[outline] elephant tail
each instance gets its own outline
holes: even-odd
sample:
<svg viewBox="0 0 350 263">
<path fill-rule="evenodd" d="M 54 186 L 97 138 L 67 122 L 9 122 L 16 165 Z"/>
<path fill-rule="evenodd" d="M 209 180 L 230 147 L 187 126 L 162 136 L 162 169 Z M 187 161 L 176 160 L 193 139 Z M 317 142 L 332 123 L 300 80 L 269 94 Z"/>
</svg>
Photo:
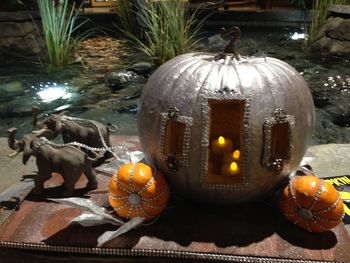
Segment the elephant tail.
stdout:
<svg viewBox="0 0 350 263">
<path fill-rule="evenodd" d="M 117 132 L 119 128 L 118 126 L 111 123 L 107 123 L 106 128 L 107 126 L 107 131 L 110 133 L 115 133 Z"/>
<path fill-rule="evenodd" d="M 91 164 L 92 167 L 96 167 L 99 166 L 104 163 L 105 158 L 102 155 L 102 157 L 97 153 L 93 151 L 89 151 L 85 153 L 85 162 L 89 164 Z"/>
<path fill-rule="evenodd" d="M 85 162 L 89 162 L 93 163 L 97 161 L 98 159 L 99 158 L 97 153 L 93 151 L 89 151 L 85 153 Z"/>
</svg>

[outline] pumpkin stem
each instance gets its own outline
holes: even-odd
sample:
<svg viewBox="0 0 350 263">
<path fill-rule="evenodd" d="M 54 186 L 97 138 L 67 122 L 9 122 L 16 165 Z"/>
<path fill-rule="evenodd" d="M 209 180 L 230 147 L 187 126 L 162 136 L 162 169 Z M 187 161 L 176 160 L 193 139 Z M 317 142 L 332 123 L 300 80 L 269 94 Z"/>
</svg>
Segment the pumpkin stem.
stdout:
<svg viewBox="0 0 350 263">
<path fill-rule="evenodd" d="M 226 57 L 226 54 L 233 54 L 237 59 L 239 58 L 237 53 L 235 51 L 235 43 L 240 39 L 241 35 L 241 30 L 237 27 L 235 26 L 228 30 L 227 30 L 223 27 L 221 28 L 219 32 L 222 38 L 223 38 L 228 35 L 233 33 L 233 37 L 232 38 L 225 47 L 223 53 L 218 54 L 214 59 L 217 60 L 221 59 Z"/>
<path fill-rule="evenodd" d="M 311 220 L 313 217 L 313 215 L 311 211 L 305 208 L 302 208 L 298 210 L 298 214 L 302 219 L 307 220 Z"/>
<path fill-rule="evenodd" d="M 140 205 L 142 201 L 142 199 L 138 194 L 134 193 L 133 193 L 129 195 L 128 200 L 130 204 L 135 205 Z"/>
</svg>

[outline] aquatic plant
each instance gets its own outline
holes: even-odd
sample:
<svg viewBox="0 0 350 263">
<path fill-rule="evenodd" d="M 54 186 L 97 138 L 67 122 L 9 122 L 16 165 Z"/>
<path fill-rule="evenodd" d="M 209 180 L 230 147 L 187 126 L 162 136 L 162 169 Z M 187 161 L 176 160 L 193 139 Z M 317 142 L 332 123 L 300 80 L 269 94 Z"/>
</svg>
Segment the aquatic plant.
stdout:
<svg viewBox="0 0 350 263">
<path fill-rule="evenodd" d="M 314 1 L 313 2 L 313 14 L 311 23 L 308 34 L 308 37 L 306 41 L 306 45 L 309 46 L 316 40 L 319 34 L 320 30 L 327 18 L 328 12 L 328 10 L 331 5 L 338 4 L 346 4 L 350 3 L 350 1 L 348 0 L 316 0 Z"/>
<path fill-rule="evenodd" d="M 135 11 L 133 8 L 134 5 L 137 5 L 137 0 L 120 0 L 114 2 L 114 7 L 117 14 L 118 15 L 120 24 L 117 27 L 123 32 L 128 32 L 135 36 L 140 36 L 140 27 L 137 22 L 136 17 Z M 128 37 L 128 34 L 123 34 L 127 37 Z"/>
<path fill-rule="evenodd" d="M 142 36 L 136 34 L 126 29 L 124 32 L 135 46 L 142 52 L 149 57 L 153 64 L 159 65 L 176 56 L 195 48 L 198 43 L 200 30 L 204 20 L 198 21 L 196 19 L 196 12 L 189 14 L 186 9 L 186 1 L 178 0 L 173 0 L 153 2 L 144 0 L 136 0 L 137 4 L 134 6 L 136 19 L 142 31 Z"/>
<path fill-rule="evenodd" d="M 77 34 L 78 29 L 87 22 L 86 20 L 79 22 L 77 20 L 79 11 L 74 9 L 74 3 L 71 7 L 68 3 L 68 0 L 60 0 L 54 1 L 42 0 L 38 0 L 39 9 L 42 21 L 42 26 L 46 44 L 47 54 L 46 58 L 44 58 L 44 63 L 49 71 L 53 71 L 58 69 L 62 69 L 73 62 L 73 58 L 74 48 L 77 44 L 77 42 L 88 35 Z M 74 38 L 72 34 L 76 34 Z"/>
</svg>

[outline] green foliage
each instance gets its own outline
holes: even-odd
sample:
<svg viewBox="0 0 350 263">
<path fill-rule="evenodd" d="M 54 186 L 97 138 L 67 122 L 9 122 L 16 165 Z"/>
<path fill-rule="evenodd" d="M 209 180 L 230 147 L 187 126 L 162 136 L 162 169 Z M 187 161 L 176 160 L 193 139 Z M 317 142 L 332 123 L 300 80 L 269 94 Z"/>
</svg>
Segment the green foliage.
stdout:
<svg viewBox="0 0 350 263">
<path fill-rule="evenodd" d="M 135 36 L 139 36 L 140 34 L 140 28 L 136 20 L 136 15 L 133 10 L 133 5 L 136 4 L 135 0 L 118 0 L 120 1 L 115 1 L 114 4 L 115 9 L 120 21 L 120 25 L 118 27 L 121 31 L 126 32 L 128 32 Z M 124 36 L 128 36 L 127 34 Z"/>
<path fill-rule="evenodd" d="M 176 56 L 184 53 L 195 48 L 198 43 L 200 30 L 203 23 L 203 21 L 197 22 L 195 17 L 196 13 L 191 14 L 187 13 L 185 6 L 186 2 L 179 0 L 171 0 L 154 2 L 142 0 L 138 0 L 135 9 L 134 18 L 138 24 L 138 28 L 142 27 L 142 37 L 133 31 L 127 29 L 127 25 L 123 25 L 124 32 L 135 46 L 142 52 L 149 57 L 153 64 L 159 65 Z M 132 12 L 129 7 L 129 12 Z"/>
<path fill-rule="evenodd" d="M 73 58 L 74 48 L 78 41 L 82 39 L 83 35 L 77 35 L 74 39 L 73 34 L 79 33 L 76 31 L 87 21 L 77 22 L 78 14 L 78 10 L 74 10 L 74 4 L 71 8 L 68 4 L 68 0 L 57 1 L 45 0 L 38 0 L 38 3 L 41 16 L 47 51 L 47 56 L 44 63 L 47 67 L 48 71 L 52 71 L 62 69 L 73 62 Z"/>
<path fill-rule="evenodd" d="M 348 0 L 314 0 L 313 5 L 313 15 L 311 24 L 309 30 L 308 34 L 309 36 L 306 42 L 306 45 L 309 46 L 315 41 L 316 41 L 321 28 L 325 22 L 327 18 L 328 12 L 328 10 L 331 5 L 338 4 L 346 4 L 350 3 L 350 1 Z"/>
</svg>

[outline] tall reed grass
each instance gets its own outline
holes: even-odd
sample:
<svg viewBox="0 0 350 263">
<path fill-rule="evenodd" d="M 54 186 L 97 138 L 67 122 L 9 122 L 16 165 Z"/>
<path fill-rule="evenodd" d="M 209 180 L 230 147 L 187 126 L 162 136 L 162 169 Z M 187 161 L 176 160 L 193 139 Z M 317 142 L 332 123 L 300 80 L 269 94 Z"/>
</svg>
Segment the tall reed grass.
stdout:
<svg viewBox="0 0 350 263">
<path fill-rule="evenodd" d="M 46 44 L 47 54 L 46 58 L 44 58 L 44 63 L 48 70 L 51 71 L 62 69 L 73 62 L 74 47 L 75 47 L 77 43 L 83 36 L 77 32 L 79 28 L 81 28 L 86 21 L 77 22 L 79 10 L 75 10 L 74 7 L 69 5 L 67 0 L 54 1 L 50 0 L 38 0 L 38 4 L 42 21 L 42 26 Z M 74 33 L 76 37 L 73 37 Z"/>
<path fill-rule="evenodd" d="M 168 0 L 155 2 L 144 0 L 133 0 L 137 3 L 134 7 L 135 11 L 128 9 L 133 18 L 137 22 L 137 26 L 141 28 L 142 34 L 138 34 L 128 29 L 129 24 L 123 24 L 124 32 L 132 43 L 142 52 L 148 56 L 154 65 L 159 65 L 176 56 L 194 49 L 198 43 L 203 20 L 199 21 L 196 20 L 196 12 L 189 14 L 186 8 L 186 1 L 178 0 Z M 122 3 L 129 0 L 119 0 L 119 3 Z"/>
<path fill-rule="evenodd" d="M 308 34 L 309 35 L 305 45 L 309 46 L 314 42 L 316 41 L 320 31 L 327 18 L 328 14 L 328 10 L 331 5 L 338 4 L 349 4 L 350 2 L 349 0 L 314 0 L 313 3 L 313 14 L 311 23 Z"/>
<path fill-rule="evenodd" d="M 131 34 L 135 36 L 139 36 L 140 34 L 140 25 L 137 23 L 135 10 L 132 5 L 135 5 L 137 0 L 119 0 L 114 2 L 114 7 L 119 18 L 120 23 L 117 27 L 123 32 L 129 32 L 129 34 Z M 125 34 L 126 37 L 128 37 L 128 34 Z"/>
</svg>

